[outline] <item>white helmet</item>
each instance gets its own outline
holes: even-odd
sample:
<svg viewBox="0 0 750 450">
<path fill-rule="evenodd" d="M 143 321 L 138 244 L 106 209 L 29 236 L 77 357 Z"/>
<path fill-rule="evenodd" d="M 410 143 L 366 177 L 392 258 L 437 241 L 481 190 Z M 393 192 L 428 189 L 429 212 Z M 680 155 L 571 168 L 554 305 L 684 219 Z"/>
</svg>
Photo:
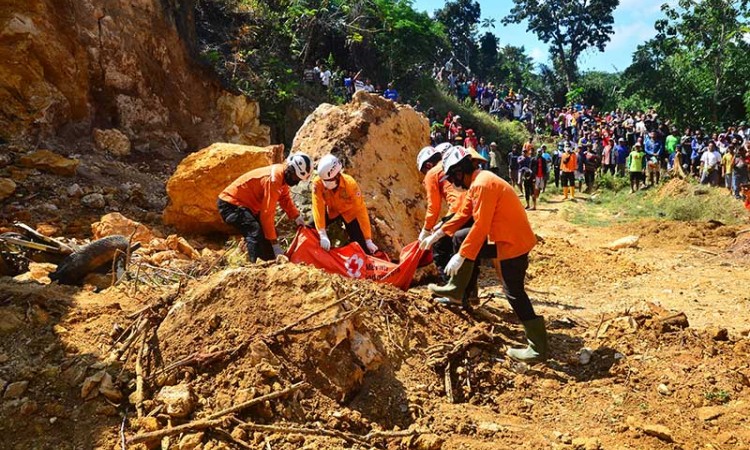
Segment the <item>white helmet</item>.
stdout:
<svg viewBox="0 0 750 450">
<path fill-rule="evenodd" d="M 464 147 L 460 146 L 452 146 L 447 152 L 443 154 L 442 163 L 443 161 L 443 170 L 445 174 L 448 174 L 451 169 L 452 168 L 467 158 L 471 159 L 471 154 Z"/>
<path fill-rule="evenodd" d="M 435 150 L 443 155 L 444 155 L 446 151 L 452 147 L 452 144 L 448 142 L 445 142 L 440 144 L 435 147 Z"/>
<path fill-rule="evenodd" d="M 436 154 L 436 149 L 430 146 L 426 146 L 420 151 L 417 156 L 417 168 L 421 171 L 424 164 L 431 158 Z"/>
<path fill-rule="evenodd" d="M 302 181 L 308 181 L 312 174 L 312 160 L 308 155 L 304 153 L 298 152 L 299 153 L 290 154 L 286 160 L 286 164 L 293 167 L 298 178 Z"/>
<path fill-rule="evenodd" d="M 339 159 L 335 156 L 331 154 L 327 154 L 320 159 L 317 166 L 317 172 L 320 177 L 325 181 L 330 180 L 334 178 L 341 172 L 343 167 Z"/>
</svg>

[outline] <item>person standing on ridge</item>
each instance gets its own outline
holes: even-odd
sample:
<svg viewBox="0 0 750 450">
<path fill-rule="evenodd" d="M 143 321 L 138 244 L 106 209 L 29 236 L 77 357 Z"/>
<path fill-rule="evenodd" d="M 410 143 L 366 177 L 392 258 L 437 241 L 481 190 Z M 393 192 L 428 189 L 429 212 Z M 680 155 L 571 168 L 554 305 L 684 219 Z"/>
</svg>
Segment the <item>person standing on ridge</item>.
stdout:
<svg viewBox="0 0 750 450">
<path fill-rule="evenodd" d="M 312 159 L 304 153 L 297 153 L 289 156 L 284 164 L 275 164 L 250 171 L 239 177 L 220 193 L 217 202 L 219 213 L 225 223 L 239 230 L 245 238 L 249 260 L 254 263 L 257 259 L 270 260 L 283 253 L 277 239 L 275 224 L 276 205 L 279 204 L 289 218 L 299 226 L 305 224 L 292 200 L 289 191 L 289 186 L 295 186 L 301 181 L 308 181 L 312 174 Z"/>
<path fill-rule="evenodd" d="M 350 176 L 343 173 L 343 166 L 339 159 L 332 154 L 328 154 L 321 158 L 317 166 L 317 174 L 312 183 L 312 208 L 314 224 L 320 237 L 320 246 L 326 251 L 330 251 L 331 243 L 327 234 L 327 225 L 340 218 L 344 223 L 350 241 L 358 243 L 365 253 L 371 255 L 377 252 L 378 248 L 373 242 L 370 222 L 366 206 L 357 182 Z"/>
</svg>

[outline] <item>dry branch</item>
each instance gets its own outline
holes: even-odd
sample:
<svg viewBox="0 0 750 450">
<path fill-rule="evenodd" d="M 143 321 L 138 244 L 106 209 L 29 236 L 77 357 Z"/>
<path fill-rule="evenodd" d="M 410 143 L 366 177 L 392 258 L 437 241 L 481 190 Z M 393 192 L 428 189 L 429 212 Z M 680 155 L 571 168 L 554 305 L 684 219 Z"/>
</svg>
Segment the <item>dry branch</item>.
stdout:
<svg viewBox="0 0 750 450">
<path fill-rule="evenodd" d="M 371 445 L 364 439 L 365 437 L 351 433 L 343 432 L 336 430 L 312 428 L 306 428 L 286 426 L 276 425 L 265 425 L 243 422 L 239 420 L 235 419 L 239 427 L 245 430 L 252 431 L 275 433 L 283 433 L 305 435 L 313 435 L 334 437 L 342 439 L 348 442 L 355 442 L 365 446 Z"/>
<path fill-rule="evenodd" d="M 229 408 L 219 411 L 208 416 L 208 419 L 215 419 L 220 417 L 238 412 L 260 403 L 278 398 L 300 389 L 308 384 L 304 382 L 299 382 L 285 389 L 278 391 L 259 397 Z"/>
<path fill-rule="evenodd" d="M 322 313 L 327 310 L 340 304 L 352 297 L 359 292 L 359 289 L 355 289 L 355 290 L 347 294 L 341 298 L 330 303 L 315 311 L 308 314 L 304 316 L 298 320 L 279 329 L 275 331 L 267 336 L 271 338 L 288 332 L 296 326 Z"/>
<path fill-rule="evenodd" d="M 131 437 L 127 440 L 128 444 L 134 444 L 143 442 L 160 440 L 165 437 L 171 436 L 185 432 L 199 431 L 211 428 L 216 428 L 227 423 L 228 419 L 224 418 L 223 419 L 211 420 L 198 420 L 174 427 L 138 434 Z"/>
</svg>

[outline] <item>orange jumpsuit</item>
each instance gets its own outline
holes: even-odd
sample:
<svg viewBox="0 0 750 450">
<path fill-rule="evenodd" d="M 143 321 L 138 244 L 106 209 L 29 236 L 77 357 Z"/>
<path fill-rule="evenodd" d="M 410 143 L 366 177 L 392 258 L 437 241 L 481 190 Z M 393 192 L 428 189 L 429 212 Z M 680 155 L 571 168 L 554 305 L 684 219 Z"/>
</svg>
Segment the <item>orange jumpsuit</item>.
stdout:
<svg viewBox="0 0 750 450">
<path fill-rule="evenodd" d="M 352 177 L 342 173 L 340 177 L 339 186 L 334 190 L 325 189 L 321 178 L 316 176 L 312 183 L 312 209 L 314 222 L 317 230 L 321 231 L 326 229 L 326 212 L 331 221 L 341 215 L 345 222 L 349 223 L 356 219 L 360 226 L 365 240 L 372 240 L 372 231 L 366 206 L 358 185 Z"/>
<path fill-rule="evenodd" d="M 467 196 L 460 209 L 455 216 L 444 224 L 442 229 L 447 235 L 451 236 L 460 229 L 473 216 L 474 222 L 458 253 L 466 259 L 475 260 L 483 246 L 489 241 L 494 242 L 497 249 L 497 258 L 502 261 L 518 257 L 530 252 L 536 244 L 536 237 L 532 230 L 525 211 L 512 186 L 490 171 L 478 170 L 473 173 Z"/>
<path fill-rule="evenodd" d="M 246 173 L 238 178 L 220 193 L 219 198 L 236 206 L 248 208 L 259 219 L 265 238 L 270 241 L 276 240 L 275 217 L 276 206 L 278 203 L 290 219 L 295 220 L 300 214 L 291 198 L 289 188 L 284 181 L 284 164 L 275 164 L 273 165 L 259 168 Z"/>
<path fill-rule="evenodd" d="M 424 230 L 432 230 L 438 222 L 441 211 L 442 201 L 444 198 L 448 206 L 449 213 L 455 213 L 459 207 L 464 194 L 456 189 L 451 183 L 446 180 L 441 182 L 440 180 L 444 175 L 441 161 L 427 172 L 423 181 L 426 192 L 426 196 L 427 206 L 425 216 Z"/>
</svg>

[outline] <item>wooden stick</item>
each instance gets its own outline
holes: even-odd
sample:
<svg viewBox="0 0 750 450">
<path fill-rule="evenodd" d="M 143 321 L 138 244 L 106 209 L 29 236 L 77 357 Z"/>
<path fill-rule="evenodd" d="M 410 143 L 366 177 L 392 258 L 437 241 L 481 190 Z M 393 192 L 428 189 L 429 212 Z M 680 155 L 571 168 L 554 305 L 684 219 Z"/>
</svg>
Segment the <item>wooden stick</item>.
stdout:
<svg viewBox="0 0 750 450">
<path fill-rule="evenodd" d="M 319 309 L 304 316 L 300 319 L 279 329 L 268 335 L 268 337 L 274 337 L 286 333 L 293 328 L 303 322 L 311 318 L 316 316 L 329 309 L 342 303 L 350 298 L 360 291 L 359 289 L 355 289 L 355 290 L 337 300 L 333 301 Z"/>
<path fill-rule="evenodd" d="M 693 245 L 689 245 L 691 246 L 689 248 L 696 251 L 708 254 L 713 256 L 717 256 L 720 254 L 719 253 L 709 250 Z"/>
<path fill-rule="evenodd" d="M 135 394 L 137 415 L 139 418 L 144 416 L 144 411 L 143 402 L 145 398 L 144 391 L 144 384 L 145 372 L 143 363 L 148 351 L 148 346 L 144 329 L 142 342 L 137 357 L 135 366 L 136 378 L 136 389 Z"/>
<path fill-rule="evenodd" d="M 455 398 L 453 394 L 453 390 L 451 376 L 451 363 L 449 360 L 445 368 L 444 377 L 444 381 L 446 393 L 448 399 L 450 403 L 455 403 Z"/>
<path fill-rule="evenodd" d="M 207 419 L 215 419 L 220 417 L 238 412 L 242 410 L 263 402 L 281 397 L 307 386 L 307 382 L 299 382 L 285 389 L 278 391 L 259 397 L 229 408 L 219 411 L 208 416 Z"/>
<path fill-rule="evenodd" d="M 373 431 L 364 436 L 364 440 L 371 441 L 375 439 L 394 439 L 416 435 L 422 433 L 417 430 L 402 430 L 398 431 Z"/>
<path fill-rule="evenodd" d="M 182 433 L 188 431 L 197 431 L 206 429 L 219 427 L 227 422 L 227 418 L 215 420 L 198 420 L 174 427 L 138 434 L 133 436 L 128 439 L 128 444 L 134 444 L 143 442 L 161 440 L 162 438 Z"/>
<path fill-rule="evenodd" d="M 344 321 L 348 319 L 357 313 L 358 313 L 361 308 L 361 305 L 353 310 L 339 317 L 323 323 L 317 325 L 302 329 L 294 330 L 294 329 L 287 331 L 287 334 L 303 334 L 312 332 L 334 325 Z"/>
</svg>

